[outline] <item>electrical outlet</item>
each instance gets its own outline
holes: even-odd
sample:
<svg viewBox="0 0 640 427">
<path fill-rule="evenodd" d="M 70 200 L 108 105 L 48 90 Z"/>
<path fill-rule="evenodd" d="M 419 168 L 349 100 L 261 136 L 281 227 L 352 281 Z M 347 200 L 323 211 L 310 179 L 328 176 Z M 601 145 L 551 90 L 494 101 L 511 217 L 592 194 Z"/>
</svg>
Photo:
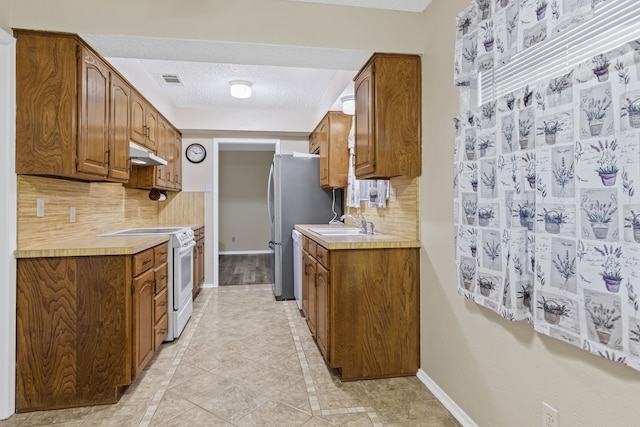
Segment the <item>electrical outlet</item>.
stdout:
<svg viewBox="0 0 640 427">
<path fill-rule="evenodd" d="M 233 243 L 237 242 L 236 241 L 236 237 L 234 236 L 232 236 L 231 241 Z"/>
<path fill-rule="evenodd" d="M 44 217 L 44 199 L 42 198 L 37 198 L 36 209 L 36 216 L 39 217 Z"/>
<path fill-rule="evenodd" d="M 74 207 L 70 207 L 70 223 L 75 223 L 76 221 L 76 208 Z"/>
<path fill-rule="evenodd" d="M 543 427 L 558 427 L 558 411 L 545 402 L 543 400 Z"/>
</svg>

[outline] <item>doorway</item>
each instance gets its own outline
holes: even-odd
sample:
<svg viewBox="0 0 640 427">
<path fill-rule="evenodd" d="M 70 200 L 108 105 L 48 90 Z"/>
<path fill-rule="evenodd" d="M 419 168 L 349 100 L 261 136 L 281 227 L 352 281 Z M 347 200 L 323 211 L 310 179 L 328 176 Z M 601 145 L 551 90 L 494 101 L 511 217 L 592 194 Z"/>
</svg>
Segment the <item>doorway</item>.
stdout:
<svg viewBox="0 0 640 427">
<path fill-rule="evenodd" d="M 220 267 L 220 164 L 220 151 L 272 151 L 277 154 L 280 153 L 280 139 L 274 139 L 229 138 L 214 138 L 213 143 L 214 158 L 213 165 L 213 232 L 213 284 L 215 288 L 220 285 L 219 269 Z M 265 181 L 264 186 L 265 201 L 267 196 L 267 184 Z M 257 186 L 262 183 L 256 183 Z"/>
</svg>

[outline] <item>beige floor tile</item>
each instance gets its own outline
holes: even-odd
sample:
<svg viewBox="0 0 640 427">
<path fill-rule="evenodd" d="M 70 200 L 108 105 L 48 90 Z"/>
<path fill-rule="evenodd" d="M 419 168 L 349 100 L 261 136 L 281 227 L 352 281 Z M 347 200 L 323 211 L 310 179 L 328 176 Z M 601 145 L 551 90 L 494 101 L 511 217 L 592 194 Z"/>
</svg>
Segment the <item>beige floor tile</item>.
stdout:
<svg viewBox="0 0 640 427">
<path fill-rule="evenodd" d="M 94 407 L 92 411 L 81 424 L 82 427 L 121 427 L 138 426 L 147 409 L 148 405 L 146 402 L 124 402 L 120 401 L 117 405 L 101 406 Z"/>
<path fill-rule="evenodd" d="M 168 427 L 233 427 L 233 424 L 229 423 L 209 412 L 199 407 L 194 408 L 177 416 L 157 426 Z"/>
<path fill-rule="evenodd" d="M 237 385 L 233 385 L 227 389 L 218 391 L 210 394 L 207 399 L 198 405 L 219 417 L 233 422 L 243 417 L 263 404 L 268 401 L 267 397 L 262 393 Z"/>
<path fill-rule="evenodd" d="M 416 376 L 376 380 L 341 382 L 337 370 L 328 368 L 294 301 L 277 302 L 273 297 L 270 286 L 256 285 L 203 289 L 196 300 L 194 315 L 180 338 L 172 343 L 164 343 L 143 372 L 129 388 L 118 404 L 84 408 L 18 414 L 5 421 L 0 421 L 0 427 L 145 426 L 153 427 L 246 426 L 296 426 L 317 427 L 336 426 L 369 427 L 376 425 L 403 427 L 456 427 L 460 425 Z"/>
<path fill-rule="evenodd" d="M 19 426 L 30 427 L 55 425 L 59 426 L 67 424 L 75 424 L 83 422 L 89 415 L 92 411 L 92 407 L 84 407 L 82 408 L 75 408 L 62 410 L 40 411 L 27 414 L 18 414 L 13 417 L 7 422 L 7 426 Z M 2 421 L 0 425 L 4 426 Z"/>
<path fill-rule="evenodd" d="M 235 423 L 240 427 L 253 426 L 286 426 L 288 427 L 301 426 L 311 419 L 311 415 L 298 410 L 290 406 L 274 401 L 268 401 Z"/>
<path fill-rule="evenodd" d="M 343 414 L 323 416 L 319 416 L 318 419 L 324 420 L 332 425 L 338 426 L 357 427 L 372 427 L 373 423 L 367 413 L 357 413 L 353 414 Z"/>
<path fill-rule="evenodd" d="M 182 398 L 171 390 L 167 390 L 163 397 L 159 403 L 151 420 L 150 427 L 156 426 L 166 422 L 175 417 L 179 417 L 184 413 L 193 410 L 197 406 L 186 399 Z"/>
</svg>

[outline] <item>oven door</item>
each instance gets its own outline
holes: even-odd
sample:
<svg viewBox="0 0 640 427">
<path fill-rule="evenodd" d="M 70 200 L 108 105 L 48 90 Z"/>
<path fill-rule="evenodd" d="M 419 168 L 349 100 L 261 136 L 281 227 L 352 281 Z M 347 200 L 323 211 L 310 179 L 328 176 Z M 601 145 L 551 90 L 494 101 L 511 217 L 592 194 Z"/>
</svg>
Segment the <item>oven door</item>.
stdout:
<svg viewBox="0 0 640 427">
<path fill-rule="evenodd" d="M 174 280 L 174 296 L 173 300 L 174 310 L 177 311 L 187 303 L 192 298 L 193 280 L 193 249 L 195 245 L 195 241 L 191 241 L 185 245 L 174 249 L 174 270 L 173 274 Z"/>
</svg>

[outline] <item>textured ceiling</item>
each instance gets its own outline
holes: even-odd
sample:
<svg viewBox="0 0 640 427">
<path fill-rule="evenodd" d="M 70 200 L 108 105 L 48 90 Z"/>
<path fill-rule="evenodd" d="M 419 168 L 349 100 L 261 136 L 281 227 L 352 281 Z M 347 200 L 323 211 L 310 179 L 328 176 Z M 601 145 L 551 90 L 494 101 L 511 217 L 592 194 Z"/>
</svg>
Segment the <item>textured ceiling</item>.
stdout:
<svg viewBox="0 0 640 427">
<path fill-rule="evenodd" d="M 213 108 L 313 112 L 318 106 L 321 99 L 329 97 L 332 102 L 344 93 L 352 93 L 351 79 L 373 52 L 337 49 L 305 48 L 293 46 L 281 46 L 140 37 L 82 34 L 83 38 L 103 56 L 110 60 L 116 68 L 128 61 L 138 61 L 178 108 Z M 230 80 L 247 80 L 253 83 L 253 96 L 248 99 L 235 99 L 229 95 L 229 84 Z M 183 86 L 166 85 L 161 77 L 163 73 L 177 75 L 183 83 Z"/>
<path fill-rule="evenodd" d="M 177 108 L 201 108 L 315 113 L 320 109 L 340 109 L 340 96 L 353 93 L 352 79 L 373 52 L 341 49 L 329 49 L 288 46 L 172 39 L 94 34 L 80 34 L 83 38 L 103 56 L 112 62 L 117 69 L 127 69 L 135 62 L 144 69 Z M 388 9 L 412 12 L 422 12 L 432 0 L 289 0 L 349 6 Z M 228 92 L 230 80 L 247 80 L 253 83 L 253 96 L 248 99 L 233 99 Z M 162 74 L 178 75 L 183 84 L 179 86 L 169 85 L 161 78 Z"/>
</svg>

